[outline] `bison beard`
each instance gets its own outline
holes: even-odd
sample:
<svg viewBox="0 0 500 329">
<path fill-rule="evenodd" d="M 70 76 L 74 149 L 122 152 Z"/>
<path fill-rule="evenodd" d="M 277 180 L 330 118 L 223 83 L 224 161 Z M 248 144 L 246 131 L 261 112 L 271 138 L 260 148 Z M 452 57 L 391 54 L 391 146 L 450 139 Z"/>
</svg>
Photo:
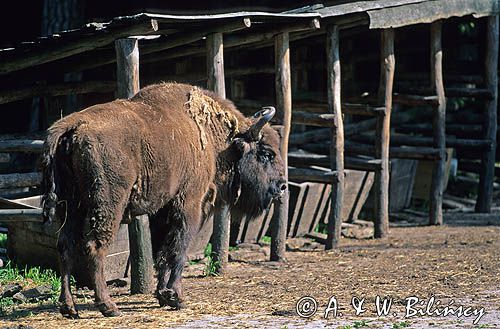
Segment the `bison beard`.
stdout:
<svg viewBox="0 0 500 329">
<path fill-rule="evenodd" d="M 179 309 L 182 305 L 181 277 L 189 242 L 199 229 L 200 225 L 212 211 L 215 204 L 228 203 L 234 211 L 254 218 L 268 207 L 273 198 L 280 196 L 285 187 L 283 162 L 279 155 L 279 139 L 277 134 L 267 123 L 274 114 L 274 109 L 264 109 L 247 119 L 230 103 L 205 90 L 183 84 L 165 83 L 146 87 L 130 100 L 120 100 L 94 106 L 61 119 L 49 128 L 43 158 L 43 207 L 46 220 L 55 222 L 61 227 L 58 242 L 61 278 L 60 312 L 66 317 L 77 318 L 78 314 L 73 301 L 69 284 L 72 266 L 75 259 L 81 262 L 79 255 L 84 255 L 95 291 L 95 302 L 104 316 L 115 316 L 121 314 L 109 296 L 104 277 L 104 258 L 120 224 L 129 222 L 135 215 L 150 214 L 150 226 L 158 280 L 156 295 L 161 306 L 168 305 Z"/>
</svg>

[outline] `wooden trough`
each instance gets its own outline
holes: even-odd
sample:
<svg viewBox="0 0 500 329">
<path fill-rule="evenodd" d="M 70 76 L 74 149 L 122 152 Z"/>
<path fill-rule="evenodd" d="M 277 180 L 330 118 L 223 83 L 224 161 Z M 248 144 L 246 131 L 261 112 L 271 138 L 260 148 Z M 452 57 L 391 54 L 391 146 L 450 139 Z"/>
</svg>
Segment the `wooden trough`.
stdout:
<svg viewBox="0 0 500 329">
<path fill-rule="evenodd" d="M 8 258 L 15 260 L 19 265 L 41 266 L 58 270 L 57 238 L 59 233 L 59 223 L 43 224 L 42 221 L 40 204 L 41 196 L 35 196 L 26 198 L 13 200 L 0 198 L 0 213 L 2 217 L 0 220 L 8 226 Z M 111 280 L 130 276 L 129 261 L 130 250 L 127 225 L 122 224 L 114 241 L 111 245 L 105 263 L 105 272 L 106 280 Z M 189 250 L 189 259 L 198 259 L 203 257 L 203 253 L 212 233 L 212 217 L 203 226 Z M 74 276 L 79 285 L 88 286 L 90 281 L 86 275 L 87 271 L 83 262 L 75 264 Z M 15 209 L 17 218 L 21 209 L 26 209 L 26 215 L 31 217 L 29 221 L 25 219 L 20 221 L 12 217 L 8 220 L 5 212 Z"/>
</svg>

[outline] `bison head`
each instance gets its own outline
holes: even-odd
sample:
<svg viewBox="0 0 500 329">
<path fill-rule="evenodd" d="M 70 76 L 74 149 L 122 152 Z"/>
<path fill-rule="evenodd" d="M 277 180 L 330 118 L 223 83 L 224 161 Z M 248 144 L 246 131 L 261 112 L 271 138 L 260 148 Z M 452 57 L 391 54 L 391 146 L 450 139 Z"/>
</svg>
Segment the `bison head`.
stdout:
<svg viewBox="0 0 500 329">
<path fill-rule="evenodd" d="M 279 138 L 278 133 L 267 124 L 275 114 L 275 109 L 272 107 L 265 107 L 251 118 L 252 122 L 248 129 L 234 138 L 232 148 L 238 155 L 238 159 L 234 165 L 234 177 L 231 186 L 234 207 L 233 209 L 241 212 L 250 217 L 255 217 L 259 215 L 268 208 L 273 199 L 280 197 L 284 193 L 286 186 L 285 171 L 283 161 L 280 155 L 279 146 Z"/>
</svg>

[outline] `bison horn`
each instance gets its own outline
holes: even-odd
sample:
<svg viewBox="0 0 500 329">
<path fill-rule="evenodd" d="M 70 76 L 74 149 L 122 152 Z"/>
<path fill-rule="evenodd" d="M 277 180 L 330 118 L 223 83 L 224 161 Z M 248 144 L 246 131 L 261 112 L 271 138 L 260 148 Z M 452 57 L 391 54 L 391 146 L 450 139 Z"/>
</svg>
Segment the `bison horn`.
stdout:
<svg viewBox="0 0 500 329">
<path fill-rule="evenodd" d="M 265 106 L 267 107 L 262 107 L 262 109 L 254 114 L 251 118 L 257 119 L 255 123 L 249 128 L 248 132 L 252 139 L 255 140 L 259 140 L 260 138 L 260 132 L 264 125 L 270 121 L 273 117 L 274 116 L 276 111 L 274 107 L 270 106 Z"/>
</svg>

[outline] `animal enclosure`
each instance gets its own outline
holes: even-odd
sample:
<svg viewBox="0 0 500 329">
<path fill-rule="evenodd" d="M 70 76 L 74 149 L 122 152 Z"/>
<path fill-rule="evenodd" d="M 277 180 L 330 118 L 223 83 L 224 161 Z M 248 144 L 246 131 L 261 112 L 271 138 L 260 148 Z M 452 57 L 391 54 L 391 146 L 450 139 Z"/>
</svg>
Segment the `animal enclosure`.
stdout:
<svg viewBox="0 0 500 329">
<path fill-rule="evenodd" d="M 0 210 L 0 223 L 8 229 L 8 256 L 20 263 L 57 267 L 57 227 L 43 224 L 40 205 L 24 199 L 38 200 L 42 177 L 36 162 L 42 151 L 45 131 L 56 119 L 89 106 L 119 98 L 130 98 L 143 86 L 164 81 L 190 83 L 213 91 L 220 97 L 230 99 L 247 116 L 266 106 L 274 106 L 277 112 L 271 124 L 280 136 L 280 151 L 287 169 L 288 189 L 284 197 L 274 202 L 269 210 L 254 220 L 231 214 L 229 208 L 221 207 L 205 221 L 189 249 L 190 260 L 202 259 L 208 242 L 213 246 L 213 258 L 221 274 L 227 266 L 229 249 L 244 243 L 258 244 L 270 238 L 271 244 L 266 258 L 273 261 L 286 260 L 287 239 L 308 237 L 330 249 L 338 248 L 342 236 L 367 238 L 388 239 L 390 226 L 398 220 L 425 214 L 427 225 L 442 225 L 446 209 L 490 214 L 497 211 L 498 184 L 498 63 L 499 1 L 445 0 L 336 1 L 293 8 L 220 8 L 208 14 L 199 11 L 181 12 L 145 5 L 138 10 L 107 16 L 105 20 L 92 22 L 24 43 L 5 44 L 0 54 L 0 107 L 8 119 L 1 123 L 0 152 L 0 196 L 6 199 Z M 152 265 L 148 218 L 143 217 L 123 226 L 107 258 L 106 276 L 108 280 L 131 276 L 133 292 L 151 292 Z M 465 185 L 468 196 L 458 196 L 454 189 Z M 453 176 L 456 167 L 464 176 Z"/>
</svg>

